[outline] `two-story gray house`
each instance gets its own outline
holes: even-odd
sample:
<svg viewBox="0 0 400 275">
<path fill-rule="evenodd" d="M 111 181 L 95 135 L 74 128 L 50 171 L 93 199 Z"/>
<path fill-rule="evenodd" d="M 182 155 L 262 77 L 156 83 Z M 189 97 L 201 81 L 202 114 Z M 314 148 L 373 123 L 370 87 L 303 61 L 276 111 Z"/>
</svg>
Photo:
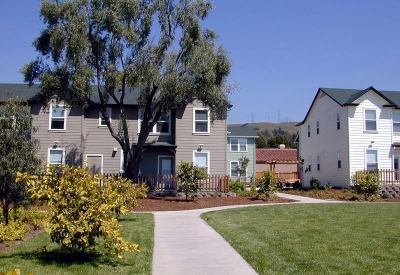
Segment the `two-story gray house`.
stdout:
<svg viewBox="0 0 400 275">
<path fill-rule="evenodd" d="M 24 84 L 0 84 L 0 101 L 5 101 L 8 92 L 25 98 L 31 107 L 33 118 L 33 124 L 39 129 L 33 136 L 40 140 L 39 157 L 51 165 L 63 164 L 88 165 L 95 173 L 114 173 L 123 172 L 123 156 L 121 147 L 111 135 L 101 114 L 94 108 L 85 108 L 78 106 L 67 106 L 53 101 L 45 107 L 36 96 L 39 91 L 39 86 L 35 85 L 30 87 Z M 226 137 L 227 127 L 226 120 L 211 122 L 209 111 L 200 101 L 194 103 L 163 116 L 153 129 L 148 138 L 143 153 L 143 159 L 140 170 L 142 175 L 157 175 L 174 174 L 177 166 L 182 162 L 193 162 L 201 167 L 205 167 L 210 175 L 226 175 Z M 134 146 L 140 130 L 141 116 L 141 111 L 138 107 L 137 101 L 139 90 L 132 88 L 126 93 L 125 102 L 129 105 L 128 114 L 130 137 Z M 112 124 L 118 125 L 118 111 L 111 103 L 106 110 L 110 115 Z"/>
</svg>

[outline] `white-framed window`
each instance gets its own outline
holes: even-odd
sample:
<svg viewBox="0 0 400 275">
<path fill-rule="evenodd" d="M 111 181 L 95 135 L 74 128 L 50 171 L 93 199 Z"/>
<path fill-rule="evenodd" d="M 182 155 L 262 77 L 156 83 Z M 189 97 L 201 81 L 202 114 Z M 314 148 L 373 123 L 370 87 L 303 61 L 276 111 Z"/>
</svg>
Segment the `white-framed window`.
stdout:
<svg viewBox="0 0 400 275">
<path fill-rule="evenodd" d="M 207 152 L 201 151 L 203 152 L 194 151 L 193 156 L 193 163 L 199 167 L 200 168 L 205 169 L 209 174 L 209 152 Z"/>
<path fill-rule="evenodd" d="M 209 133 L 210 131 L 210 123 L 209 110 L 205 109 L 193 109 L 193 133 Z"/>
<path fill-rule="evenodd" d="M 377 150 L 366 150 L 366 170 L 378 170 L 378 154 Z"/>
<path fill-rule="evenodd" d="M 340 112 L 337 112 L 336 117 L 336 126 L 337 130 L 340 130 L 341 126 L 340 116 Z"/>
<path fill-rule="evenodd" d="M 340 150 L 337 154 L 337 167 L 338 169 L 342 168 L 341 155 L 341 153 Z"/>
<path fill-rule="evenodd" d="M 320 167 L 321 169 L 320 164 L 320 156 L 317 156 L 317 171 L 320 171 Z"/>
<path fill-rule="evenodd" d="M 62 164 L 64 164 L 65 160 L 64 148 L 49 148 L 48 151 L 48 161 L 49 165 L 54 166 L 58 166 Z"/>
<path fill-rule="evenodd" d="M 167 135 L 171 133 L 171 120 L 170 115 L 167 114 L 163 114 L 154 126 L 152 130 L 151 129 L 150 134 L 156 134 Z M 139 118 L 138 129 L 138 133 L 140 133 L 140 130 L 143 118 L 144 110 L 140 109 L 139 112 Z"/>
<path fill-rule="evenodd" d="M 106 123 L 105 119 L 100 111 L 99 112 L 99 126 L 106 126 Z M 111 109 L 111 107 L 107 107 L 106 110 L 107 114 L 109 118 L 111 124 L 112 107 Z"/>
<path fill-rule="evenodd" d="M 320 133 L 320 122 L 318 119 L 316 122 L 316 134 L 319 135 Z"/>
<path fill-rule="evenodd" d="M 365 110 L 365 117 L 364 115 L 365 121 L 365 130 L 368 131 L 376 131 L 377 129 L 376 111 L 377 110 Z"/>
<path fill-rule="evenodd" d="M 307 126 L 307 132 L 308 130 L 307 134 L 309 138 L 311 134 L 311 128 L 309 123 Z"/>
<path fill-rule="evenodd" d="M 66 110 L 65 106 L 52 104 L 51 106 L 50 104 L 49 124 L 49 129 L 52 130 L 65 130 L 66 128 Z"/>
<path fill-rule="evenodd" d="M 231 161 L 230 164 L 230 176 L 235 177 L 236 177 L 240 176 L 238 170 L 239 162 L 237 161 Z"/>
<path fill-rule="evenodd" d="M 247 152 L 247 139 L 239 138 L 231 138 L 231 146 L 230 150 L 233 152 Z"/>
<path fill-rule="evenodd" d="M 393 112 L 393 119 L 392 117 L 393 123 L 393 132 L 396 133 L 400 133 L 400 112 Z"/>
<path fill-rule="evenodd" d="M 308 157 L 308 172 L 309 172 L 313 171 L 311 170 L 312 166 L 312 157 L 310 157 L 312 156 Z"/>
</svg>

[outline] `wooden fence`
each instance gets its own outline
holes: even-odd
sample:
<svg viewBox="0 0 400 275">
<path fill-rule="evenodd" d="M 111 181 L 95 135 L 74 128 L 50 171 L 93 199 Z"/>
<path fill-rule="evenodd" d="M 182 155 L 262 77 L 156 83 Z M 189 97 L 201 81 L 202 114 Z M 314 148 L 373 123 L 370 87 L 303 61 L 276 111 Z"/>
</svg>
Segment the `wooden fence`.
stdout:
<svg viewBox="0 0 400 275">
<path fill-rule="evenodd" d="M 300 176 L 298 172 L 276 172 L 274 173 L 277 180 L 277 182 L 300 182 Z M 263 173 L 264 172 L 256 172 L 256 178 L 258 179 L 262 177 Z"/>
<path fill-rule="evenodd" d="M 138 184 L 146 184 L 150 191 L 162 191 L 179 190 L 179 183 L 177 178 L 173 175 L 151 175 L 147 176 L 140 176 Z M 212 192 L 216 191 L 223 192 L 229 192 L 229 176 L 225 175 L 209 175 L 208 180 L 202 180 L 200 185 L 201 189 L 200 192 Z M 104 174 L 105 178 L 112 177 L 120 177 L 124 175 L 120 174 L 113 174 Z"/>
<path fill-rule="evenodd" d="M 379 173 L 379 180 L 380 184 L 395 184 L 400 185 L 400 170 L 382 169 L 375 171 L 369 171 L 367 172 L 375 173 Z M 357 174 L 361 172 L 366 172 L 364 171 L 357 171 L 355 174 L 355 178 L 357 178 Z"/>
</svg>

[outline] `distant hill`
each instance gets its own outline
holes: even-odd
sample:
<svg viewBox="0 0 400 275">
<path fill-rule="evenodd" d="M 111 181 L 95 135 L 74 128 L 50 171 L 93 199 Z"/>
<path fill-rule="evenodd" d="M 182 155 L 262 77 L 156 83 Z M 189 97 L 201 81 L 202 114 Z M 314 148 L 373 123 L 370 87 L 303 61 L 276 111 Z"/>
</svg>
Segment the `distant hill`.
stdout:
<svg viewBox="0 0 400 275">
<path fill-rule="evenodd" d="M 279 123 L 263 122 L 259 122 L 257 123 L 236 124 L 229 124 L 229 126 L 233 126 L 246 127 L 253 128 L 258 132 L 265 132 L 268 128 L 268 132 L 272 135 L 273 130 L 275 129 L 279 129 L 280 126 L 283 131 L 286 131 L 292 134 L 296 134 L 299 130 L 299 127 L 294 126 L 299 122 L 285 122 Z"/>
</svg>

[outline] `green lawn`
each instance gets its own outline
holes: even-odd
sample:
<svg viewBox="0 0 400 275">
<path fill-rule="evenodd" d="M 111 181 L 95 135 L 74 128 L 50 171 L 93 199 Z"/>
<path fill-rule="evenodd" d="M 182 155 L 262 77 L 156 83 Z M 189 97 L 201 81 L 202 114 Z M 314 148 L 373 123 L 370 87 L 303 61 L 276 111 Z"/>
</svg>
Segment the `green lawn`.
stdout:
<svg viewBox="0 0 400 275">
<path fill-rule="evenodd" d="M 129 274 L 151 274 L 151 266 L 153 250 L 154 230 L 154 219 L 152 214 L 131 214 L 122 216 L 120 224 L 123 232 L 124 240 L 140 244 L 139 245 L 141 252 L 124 253 L 123 259 L 120 259 L 116 256 L 111 256 L 95 254 L 85 256 L 85 257 L 75 255 L 71 256 L 60 252 L 57 245 L 51 243 L 47 248 L 47 252 L 43 253 L 39 253 L 42 247 L 51 242 L 49 235 L 45 233 L 31 239 L 1 255 L 0 256 L 0 271 L 6 272 L 10 271 L 10 267 L 19 268 L 22 274 L 32 273 L 34 275 L 39 275 L 46 274 L 50 275 L 61 274 Z"/>
<path fill-rule="evenodd" d="M 388 203 L 344 203 L 342 204 L 302 204 L 276 205 L 235 209 L 205 213 L 201 216 L 228 241 L 259 274 L 400 274 L 400 204 Z"/>
</svg>

